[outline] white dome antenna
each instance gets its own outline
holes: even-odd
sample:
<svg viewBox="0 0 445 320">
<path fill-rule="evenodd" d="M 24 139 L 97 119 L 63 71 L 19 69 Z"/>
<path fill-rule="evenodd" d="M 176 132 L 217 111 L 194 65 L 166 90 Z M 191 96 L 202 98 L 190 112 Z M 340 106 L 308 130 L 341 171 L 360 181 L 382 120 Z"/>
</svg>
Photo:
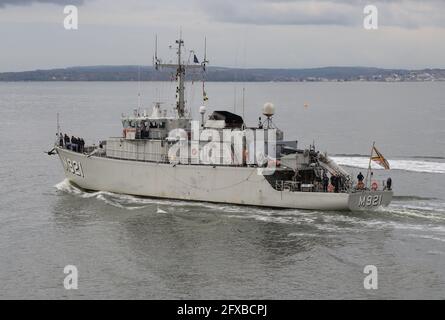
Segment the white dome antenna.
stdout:
<svg viewBox="0 0 445 320">
<path fill-rule="evenodd" d="M 272 118 L 275 112 L 275 107 L 273 103 L 268 102 L 264 104 L 262 112 L 263 112 L 263 115 L 267 117 L 266 123 L 267 121 L 266 129 L 272 128 L 272 122 L 271 118 Z"/>
<path fill-rule="evenodd" d="M 264 104 L 263 109 L 263 116 L 264 114 L 267 118 L 271 118 L 274 115 L 275 111 L 275 107 L 273 103 L 268 102 Z"/>
</svg>

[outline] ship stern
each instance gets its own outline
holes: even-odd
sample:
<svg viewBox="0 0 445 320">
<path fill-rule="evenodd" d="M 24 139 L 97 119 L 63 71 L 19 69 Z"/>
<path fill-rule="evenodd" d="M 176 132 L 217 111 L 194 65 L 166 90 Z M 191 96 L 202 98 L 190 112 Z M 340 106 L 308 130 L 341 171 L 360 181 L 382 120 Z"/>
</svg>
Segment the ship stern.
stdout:
<svg viewBox="0 0 445 320">
<path fill-rule="evenodd" d="M 375 191 L 364 190 L 362 191 L 358 191 L 350 193 L 348 201 L 348 206 L 351 211 L 355 211 L 372 210 L 376 209 L 380 207 L 384 207 L 388 206 L 391 202 L 393 197 L 393 191 L 389 190 Z"/>
</svg>

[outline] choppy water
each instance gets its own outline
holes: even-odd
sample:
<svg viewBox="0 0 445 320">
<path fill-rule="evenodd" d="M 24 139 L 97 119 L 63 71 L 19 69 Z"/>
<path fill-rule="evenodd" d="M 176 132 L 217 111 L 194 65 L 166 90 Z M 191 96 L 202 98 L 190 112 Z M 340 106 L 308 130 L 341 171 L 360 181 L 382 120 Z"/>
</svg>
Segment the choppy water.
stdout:
<svg viewBox="0 0 445 320">
<path fill-rule="evenodd" d="M 246 116 L 255 124 L 264 101 L 273 101 L 277 107 L 276 124 L 285 131 L 289 140 L 298 139 L 301 147 L 314 141 L 320 149 L 329 153 L 355 175 L 368 166 L 366 156 L 373 140 L 388 158 L 393 171 L 376 170 L 377 177 L 384 179 L 389 173 L 393 179 L 396 196 L 391 206 L 374 212 L 352 213 L 271 209 L 144 198 L 103 192 L 85 192 L 65 182 L 59 161 L 44 154 L 54 140 L 56 112 L 61 114 L 62 129 L 70 134 L 83 136 L 90 143 L 121 132 L 119 120 L 121 112 L 130 112 L 137 103 L 137 83 L 0 83 L 0 130 L 2 151 L 0 165 L 0 298 L 272 298 L 445 298 L 445 83 L 407 83 L 391 84 L 369 83 L 246 83 Z M 213 105 L 233 110 L 234 100 L 241 114 L 241 86 L 229 83 L 209 83 L 207 90 Z M 149 105 L 156 94 L 167 101 L 172 85 L 166 83 L 144 83 L 143 97 Z M 79 271 L 79 290 L 67 292 L 63 287 L 63 266 L 75 264 Z M 363 267 L 370 264 L 377 266 L 379 273 L 379 290 L 371 291 L 363 289 Z M 196 84 L 194 89 L 189 86 L 188 101 L 199 107 L 200 86 Z"/>
</svg>

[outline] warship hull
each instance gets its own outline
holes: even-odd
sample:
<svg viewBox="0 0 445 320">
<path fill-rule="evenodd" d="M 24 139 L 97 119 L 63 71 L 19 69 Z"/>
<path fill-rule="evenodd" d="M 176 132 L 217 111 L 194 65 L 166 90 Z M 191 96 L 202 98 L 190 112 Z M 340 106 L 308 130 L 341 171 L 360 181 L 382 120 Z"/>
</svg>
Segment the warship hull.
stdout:
<svg viewBox="0 0 445 320">
<path fill-rule="evenodd" d="M 172 199 L 270 207 L 283 208 L 293 208 L 313 210 L 372 210 L 390 203 L 393 195 L 392 191 L 361 191 L 349 193 L 314 192 L 298 192 L 286 190 L 279 191 L 274 189 L 263 175 L 259 174 L 256 167 L 215 166 L 205 165 L 187 165 L 126 160 L 82 154 L 62 148 L 56 147 L 56 151 L 63 165 L 66 177 L 69 181 L 86 190 L 102 191 L 139 196 Z"/>
</svg>

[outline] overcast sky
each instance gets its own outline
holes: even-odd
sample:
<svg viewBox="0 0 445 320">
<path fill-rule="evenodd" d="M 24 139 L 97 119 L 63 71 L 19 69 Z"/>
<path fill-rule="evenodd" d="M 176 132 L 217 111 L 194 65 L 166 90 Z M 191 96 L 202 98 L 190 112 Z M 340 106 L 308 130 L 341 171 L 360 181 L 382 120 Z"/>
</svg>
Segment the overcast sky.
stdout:
<svg viewBox="0 0 445 320">
<path fill-rule="evenodd" d="M 393 68 L 419 68 L 434 67 L 445 68 L 445 0 L 439 0 L 262 0 L 49 0 L 0 0 L 0 71 L 14 71 L 85 65 L 151 65 L 156 33 L 159 39 L 160 55 L 171 56 L 167 46 L 176 39 L 181 26 L 187 49 L 195 49 L 201 59 L 205 35 L 208 43 L 208 58 L 213 66 L 298 68 L 328 66 L 367 66 Z M 76 4 L 79 9 L 79 31 L 66 31 L 63 26 L 64 15 L 63 9 L 66 4 Z M 363 28 L 363 9 L 366 4 L 375 4 L 379 10 L 379 29 L 370 31 Z"/>
</svg>

